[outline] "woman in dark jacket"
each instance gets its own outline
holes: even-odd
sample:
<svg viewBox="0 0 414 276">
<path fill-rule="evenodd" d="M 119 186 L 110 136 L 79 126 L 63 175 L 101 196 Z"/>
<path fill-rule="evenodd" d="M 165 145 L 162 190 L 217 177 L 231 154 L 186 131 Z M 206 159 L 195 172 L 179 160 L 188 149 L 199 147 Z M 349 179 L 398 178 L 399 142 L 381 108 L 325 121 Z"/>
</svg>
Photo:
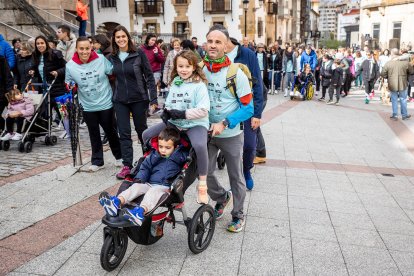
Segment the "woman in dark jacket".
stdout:
<svg viewBox="0 0 414 276">
<path fill-rule="evenodd" d="M 281 52 L 273 46 L 268 57 L 269 71 L 269 81 L 271 84 L 272 76 L 272 71 L 270 70 L 273 70 L 274 76 L 274 84 L 276 92 L 277 94 L 277 90 L 279 90 L 281 86 L 282 68 L 282 62 L 283 58 Z"/>
<path fill-rule="evenodd" d="M 117 179 L 124 179 L 127 174 L 129 174 L 133 163 L 133 152 L 131 134 L 130 115 L 131 113 L 134 123 L 141 145 L 143 145 L 142 134 L 147 127 L 147 118 L 146 113 L 150 103 L 153 110 L 157 107 L 157 93 L 152 69 L 147 57 L 143 51 L 135 47 L 129 33 L 125 27 L 119 25 L 113 30 L 112 43 L 113 51 L 109 58 L 113 66 L 113 73 L 115 76 L 115 86 L 113 100 L 120 140 L 124 168 L 117 174 Z"/>
<path fill-rule="evenodd" d="M 32 55 L 33 51 L 34 50 L 30 44 L 24 42 L 21 46 L 20 50 L 17 56 L 16 63 L 16 67 L 14 73 L 15 78 L 14 80 L 15 88 L 20 89 L 18 90 L 24 91 L 27 85 L 27 84 L 31 77 L 29 74 L 30 69 L 32 69 L 34 63 Z M 33 78 L 31 82 L 36 84 L 37 80 Z"/>
<path fill-rule="evenodd" d="M 38 36 L 35 40 L 35 51 L 33 57 L 34 63 L 31 72 L 28 74 L 33 75 L 38 78 L 39 82 L 43 82 L 43 89 L 46 89 L 53 81 L 56 77 L 56 80 L 50 90 L 51 108 L 54 108 L 60 120 L 60 114 L 56 103 L 55 98 L 63 95 L 66 93 L 66 89 L 64 81 L 65 79 L 65 68 L 66 62 L 61 52 L 57 50 L 52 50 L 49 46 L 46 37 L 42 36 Z"/>
<path fill-rule="evenodd" d="M 1 115 L 8 104 L 7 97 L 6 99 L 5 94 L 9 91 L 13 89 L 13 78 L 10 71 L 9 66 L 4 56 L 0 56 L 0 134 L 2 133 L 5 128 L 5 121 L 3 117 Z"/>
<path fill-rule="evenodd" d="M 317 100 L 321 101 L 325 101 L 326 92 L 330 86 L 333 72 L 332 69 L 333 60 L 331 58 L 328 54 L 325 54 L 322 59 L 322 63 L 320 67 L 320 77 L 322 88 L 322 97 Z"/>
</svg>

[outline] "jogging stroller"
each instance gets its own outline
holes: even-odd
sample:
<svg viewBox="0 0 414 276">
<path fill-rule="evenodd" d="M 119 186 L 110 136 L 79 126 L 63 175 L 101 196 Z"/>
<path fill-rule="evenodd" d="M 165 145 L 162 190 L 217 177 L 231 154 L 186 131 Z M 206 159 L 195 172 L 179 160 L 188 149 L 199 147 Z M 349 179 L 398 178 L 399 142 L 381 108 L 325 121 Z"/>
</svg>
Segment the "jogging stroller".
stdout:
<svg viewBox="0 0 414 276">
<path fill-rule="evenodd" d="M 23 137 L 18 143 L 17 147 L 19 152 L 24 152 L 28 153 L 32 151 L 33 144 L 36 138 L 40 137 L 45 136 L 45 141 L 44 139 L 46 145 L 55 145 L 57 142 L 57 137 L 54 135 L 52 135 L 51 125 L 50 98 L 50 91 L 56 79 L 54 79 L 44 94 L 40 94 L 24 93 L 31 98 L 35 107 L 35 112 L 30 120 L 25 119 L 22 130 Z M 2 149 L 8 151 L 10 147 L 10 140 L 6 141 L 0 141 L 0 150 Z M 29 81 L 28 85 L 36 86 L 36 85 L 40 86 L 44 84 L 36 84 Z"/>
<path fill-rule="evenodd" d="M 312 81 L 307 78 L 306 79 L 305 83 L 303 85 L 299 80 L 300 76 L 295 76 L 294 80 L 290 94 L 290 99 L 292 100 L 296 98 L 303 100 L 303 101 L 308 100 L 312 100 L 312 99 L 314 95 L 314 86 Z"/>
<path fill-rule="evenodd" d="M 111 271 L 117 268 L 121 262 L 126 252 L 128 244 L 128 237 L 137 244 L 146 245 L 150 245 L 158 241 L 164 234 L 163 230 L 165 222 L 171 223 L 174 230 L 176 224 L 185 225 L 188 233 L 188 245 L 191 251 L 195 254 L 203 252 L 209 245 L 212 239 L 214 233 L 216 221 L 213 208 L 209 205 L 204 204 L 199 207 L 192 218 L 188 217 L 184 203 L 184 193 L 197 177 L 196 158 L 195 152 L 191 147 L 188 138 L 182 134 L 181 143 L 189 153 L 187 160 L 181 171 L 173 180 L 169 192 L 165 193 L 154 208 L 146 214 L 141 226 L 135 226 L 130 222 L 123 219 L 121 215 L 113 217 L 106 215 L 102 218 L 102 222 L 106 225 L 103 230 L 104 238 L 104 242 L 101 250 L 100 259 L 102 268 L 107 271 Z M 135 165 L 130 174 L 121 185 L 118 191 L 118 195 L 123 191 L 127 189 L 134 184 L 133 177 L 138 173 L 139 168 L 145 157 L 148 153 L 149 145 L 153 145 L 157 143 L 157 137 L 153 137 L 144 147 L 146 153 Z M 173 211 L 178 211 L 182 213 L 183 221 L 177 221 Z M 143 200 L 144 195 L 136 199 L 134 203 L 138 204 Z M 166 208 L 163 211 L 159 208 Z"/>
</svg>

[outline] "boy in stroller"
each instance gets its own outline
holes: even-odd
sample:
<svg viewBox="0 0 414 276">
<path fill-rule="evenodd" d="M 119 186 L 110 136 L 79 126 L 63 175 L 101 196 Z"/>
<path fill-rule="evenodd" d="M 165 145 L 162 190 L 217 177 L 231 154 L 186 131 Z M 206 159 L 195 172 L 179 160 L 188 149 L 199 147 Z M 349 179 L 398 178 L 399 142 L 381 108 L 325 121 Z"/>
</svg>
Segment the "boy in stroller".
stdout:
<svg viewBox="0 0 414 276">
<path fill-rule="evenodd" d="M 140 205 L 131 209 L 125 208 L 120 211 L 123 218 L 130 221 L 135 225 L 140 226 L 144 218 L 144 214 L 152 210 L 164 194 L 169 191 L 171 185 L 171 181 L 181 170 L 187 158 L 187 153 L 180 144 L 180 134 L 177 129 L 170 128 L 166 128 L 158 135 L 158 149 L 154 149 L 143 161 L 137 174 L 134 179 L 134 184 L 117 196 L 111 196 L 106 192 L 101 193 L 99 200 L 105 211 L 109 216 L 117 216 L 120 208 L 126 204 L 131 204 L 134 199 L 144 194 L 145 195 Z"/>
</svg>

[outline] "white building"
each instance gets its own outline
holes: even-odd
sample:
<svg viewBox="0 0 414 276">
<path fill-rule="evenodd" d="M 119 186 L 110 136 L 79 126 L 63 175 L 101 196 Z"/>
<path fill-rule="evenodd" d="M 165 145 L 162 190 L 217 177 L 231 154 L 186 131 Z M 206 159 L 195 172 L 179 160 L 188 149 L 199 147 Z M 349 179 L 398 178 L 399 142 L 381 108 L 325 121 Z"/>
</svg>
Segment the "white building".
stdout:
<svg viewBox="0 0 414 276">
<path fill-rule="evenodd" d="M 346 40 L 346 32 L 345 28 L 349 26 L 357 24 L 359 22 L 360 14 L 360 10 L 358 9 L 350 9 L 352 10 L 347 10 L 346 12 L 338 14 L 337 35 L 337 40 L 344 41 Z"/>
<path fill-rule="evenodd" d="M 123 0 L 119 1 L 113 0 L 93 0 L 93 13 L 95 26 L 99 26 L 100 24 L 104 24 L 108 30 L 111 30 L 118 25 L 122 25 L 126 27 L 128 31 L 134 31 L 131 27 L 131 17 L 130 4 L 128 0 Z"/>
<path fill-rule="evenodd" d="M 378 47 L 382 49 L 389 48 L 404 48 L 414 45 L 413 27 L 414 25 L 414 0 L 385 0 L 381 1 L 377 0 L 361 0 L 360 34 L 361 44 L 364 44 L 366 40 L 371 47 Z"/>
</svg>

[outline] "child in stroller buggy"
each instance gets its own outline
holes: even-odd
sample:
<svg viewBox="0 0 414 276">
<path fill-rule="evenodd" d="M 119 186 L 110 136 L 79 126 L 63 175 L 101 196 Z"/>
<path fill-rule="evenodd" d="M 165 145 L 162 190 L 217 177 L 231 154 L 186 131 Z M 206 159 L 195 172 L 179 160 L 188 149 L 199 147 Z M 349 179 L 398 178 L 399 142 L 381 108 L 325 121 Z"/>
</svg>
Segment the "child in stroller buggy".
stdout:
<svg viewBox="0 0 414 276">
<path fill-rule="evenodd" d="M 119 197 L 111 196 L 105 192 L 100 194 L 99 201 L 109 216 L 117 216 L 119 208 L 126 204 L 131 204 L 133 200 L 144 194 L 145 195 L 140 205 L 134 208 L 126 208 L 122 209 L 120 214 L 127 220 L 138 226 L 141 226 L 145 214 L 153 209 L 164 194 L 169 191 L 172 179 L 180 172 L 187 158 L 187 154 L 180 144 L 180 134 L 176 129 L 170 128 L 165 128 L 158 136 L 158 149 L 154 149 L 144 160 L 140 167 L 140 169 L 134 180 L 134 184 L 117 196 Z"/>
<path fill-rule="evenodd" d="M 21 140 L 22 136 L 21 132 L 23 127 L 24 119 L 30 119 L 34 112 L 34 106 L 31 99 L 27 97 L 24 97 L 22 93 L 18 89 L 14 89 L 9 92 L 5 94 L 9 102 L 6 121 L 6 132 L 4 136 L 0 138 L 3 141 L 7 141 L 11 139 L 17 141 Z M 13 132 L 14 124 L 16 122 L 17 128 L 15 133 Z"/>
</svg>

